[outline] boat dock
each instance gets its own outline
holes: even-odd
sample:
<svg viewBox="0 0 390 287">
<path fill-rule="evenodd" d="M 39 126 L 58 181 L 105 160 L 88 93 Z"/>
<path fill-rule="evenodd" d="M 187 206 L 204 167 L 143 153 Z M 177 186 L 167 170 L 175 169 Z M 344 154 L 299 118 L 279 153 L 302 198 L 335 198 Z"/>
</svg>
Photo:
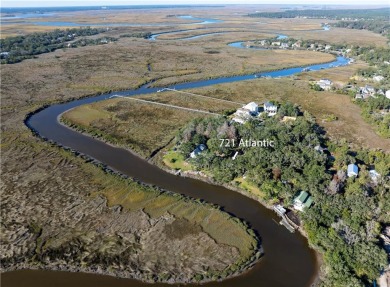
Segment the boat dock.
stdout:
<svg viewBox="0 0 390 287">
<path fill-rule="evenodd" d="M 285 226 L 291 233 L 295 232 L 296 227 L 295 224 L 292 224 L 291 219 L 290 221 L 286 215 L 286 210 L 282 205 L 278 204 L 273 206 L 273 210 L 283 219 L 278 223 L 281 225 Z"/>
</svg>

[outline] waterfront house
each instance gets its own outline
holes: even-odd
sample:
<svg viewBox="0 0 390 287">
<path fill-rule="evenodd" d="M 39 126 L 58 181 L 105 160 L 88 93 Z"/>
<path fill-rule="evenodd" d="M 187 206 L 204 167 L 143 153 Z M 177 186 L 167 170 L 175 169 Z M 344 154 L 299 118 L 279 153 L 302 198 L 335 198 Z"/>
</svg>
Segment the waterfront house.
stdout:
<svg viewBox="0 0 390 287">
<path fill-rule="evenodd" d="M 276 115 L 278 107 L 271 102 L 267 101 L 268 102 L 265 102 L 263 106 L 264 108 L 264 112 L 265 112 L 269 115 L 267 116 L 272 116 Z"/>
<path fill-rule="evenodd" d="M 317 81 L 317 84 L 324 90 L 330 90 L 332 88 L 332 84 L 333 84 L 331 80 L 327 79 L 322 79 L 319 81 Z"/>
<path fill-rule="evenodd" d="M 289 48 L 289 44 L 287 43 L 281 43 L 280 48 L 285 49 Z"/>
<path fill-rule="evenodd" d="M 305 191 L 301 191 L 298 196 L 294 199 L 294 203 L 293 205 L 294 209 L 301 211 L 302 211 L 306 208 L 308 208 L 312 205 L 313 201 L 311 196 Z"/>
<path fill-rule="evenodd" d="M 259 110 L 259 109 L 258 105 L 254 102 L 251 102 L 247 104 L 248 105 L 243 106 L 243 109 L 249 110 L 252 115 L 256 116 L 258 114 Z"/>
<path fill-rule="evenodd" d="M 361 87 L 359 88 L 359 92 L 357 93 L 355 98 L 360 99 L 365 99 L 371 97 L 369 96 L 374 96 L 375 92 L 375 88 L 369 85 L 365 85 L 367 86 Z"/>
<path fill-rule="evenodd" d="M 347 168 L 347 173 L 348 177 L 357 177 L 358 175 L 358 166 L 354 164 L 349 164 Z"/>
<path fill-rule="evenodd" d="M 194 150 L 194 151 L 191 152 L 190 155 L 191 158 L 195 158 L 204 151 L 207 150 L 207 146 L 203 144 L 201 144 L 197 146 Z"/>
<path fill-rule="evenodd" d="M 371 96 L 374 95 L 375 92 L 375 88 L 369 85 L 365 85 L 365 86 L 360 88 L 361 93 L 367 95 Z"/>
<path fill-rule="evenodd" d="M 251 117 L 256 116 L 259 114 L 259 109 L 258 105 L 254 102 L 250 102 L 237 110 L 234 114 L 233 121 L 237 122 L 242 124 L 249 120 Z"/>
</svg>

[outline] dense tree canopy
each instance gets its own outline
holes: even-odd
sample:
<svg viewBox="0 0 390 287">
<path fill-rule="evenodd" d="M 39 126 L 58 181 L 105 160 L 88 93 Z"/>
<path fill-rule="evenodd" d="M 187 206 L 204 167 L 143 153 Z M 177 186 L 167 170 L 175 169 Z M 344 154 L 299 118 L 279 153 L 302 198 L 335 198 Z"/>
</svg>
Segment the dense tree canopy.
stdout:
<svg viewBox="0 0 390 287">
<path fill-rule="evenodd" d="M 177 137 L 177 148 L 187 158 L 192 150 L 202 143 L 207 145 L 208 149 L 195 158 L 188 158 L 195 168 L 211 174 L 217 182 L 234 183 L 237 178 L 243 178 L 261 190 L 265 200 L 280 201 L 288 207 L 299 190 L 309 191 L 314 200 L 314 205 L 300 214 L 311 245 L 323 252 L 326 268 L 322 286 L 364 286 L 376 279 L 387 263 L 387 256 L 379 237 L 382 229 L 390 223 L 390 195 L 389 191 L 390 155 L 377 151 L 361 150 L 352 152 L 347 144 L 331 142 L 321 134 L 321 130 L 315 123 L 312 116 L 306 112 L 302 114 L 298 107 L 286 102 L 280 106 L 277 116 L 261 120 L 257 118 L 241 125 L 231 121 L 224 117 L 196 119 L 184 128 Z M 272 147 L 252 147 L 240 146 L 241 141 L 246 139 L 259 140 L 273 140 L 276 144 Z M 346 178 L 346 168 L 349 163 L 357 163 L 360 171 L 358 178 Z M 377 181 L 373 181 L 368 174 L 368 168 L 375 168 L 381 175 Z M 330 152 L 322 153 L 314 148 L 318 145 L 327 146 Z M 282 121 L 283 116 L 297 116 L 296 121 Z M 237 156 L 234 161 L 232 157 L 237 151 Z M 382 103 L 371 103 L 375 106 Z"/>
</svg>

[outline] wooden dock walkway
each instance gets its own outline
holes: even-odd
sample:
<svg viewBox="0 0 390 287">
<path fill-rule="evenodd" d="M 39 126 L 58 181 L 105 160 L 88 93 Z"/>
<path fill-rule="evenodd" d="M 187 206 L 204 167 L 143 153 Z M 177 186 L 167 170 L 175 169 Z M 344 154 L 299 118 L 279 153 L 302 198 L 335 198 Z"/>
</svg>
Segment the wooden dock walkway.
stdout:
<svg viewBox="0 0 390 287">
<path fill-rule="evenodd" d="M 296 230 L 297 226 L 291 222 L 286 215 L 286 209 L 282 206 L 279 204 L 273 206 L 273 210 L 277 213 L 277 215 L 281 217 L 283 219 L 278 223 L 281 225 L 285 226 L 289 231 L 293 233 Z"/>
</svg>

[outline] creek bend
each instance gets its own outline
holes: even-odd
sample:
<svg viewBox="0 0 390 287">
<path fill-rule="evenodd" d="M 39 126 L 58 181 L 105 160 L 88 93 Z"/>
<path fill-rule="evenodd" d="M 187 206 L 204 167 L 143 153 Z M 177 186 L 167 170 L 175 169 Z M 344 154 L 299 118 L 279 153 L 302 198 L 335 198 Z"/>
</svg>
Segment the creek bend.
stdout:
<svg viewBox="0 0 390 287">
<path fill-rule="evenodd" d="M 37 132 L 40 136 L 93 157 L 115 170 L 146 183 L 155 185 L 168 190 L 195 198 L 199 198 L 220 206 L 225 211 L 248 222 L 261 238 L 261 244 L 264 250 L 264 256 L 252 269 L 239 276 L 219 282 L 209 282 L 203 286 L 273 286 L 300 287 L 309 286 L 314 281 L 319 269 L 316 254 L 308 245 L 307 239 L 297 232 L 292 234 L 285 228 L 277 224 L 277 216 L 258 202 L 234 191 L 198 180 L 176 176 L 162 170 L 124 149 L 112 146 L 101 141 L 67 128 L 58 122 L 58 117 L 66 111 L 78 106 L 106 99 L 113 95 L 133 96 L 155 92 L 159 89 L 145 85 L 138 89 L 111 93 L 50 106 L 32 115 L 26 122 L 27 126 L 32 130 Z M 72 286 L 94 287 L 105 286 L 146 286 L 151 284 L 145 283 L 132 279 L 120 279 L 104 275 L 41 270 L 19 270 L 2 274 L 2 283 L 6 286 L 27 286 L 31 287 Z M 254 75 L 244 75 L 197 81 L 175 85 L 175 89 L 187 89 L 254 79 Z M 280 77 L 293 75 L 301 71 L 302 67 L 257 74 L 269 77 Z M 308 66 L 314 70 L 330 68 L 337 65 L 344 65 L 348 64 L 348 58 L 338 57 L 331 63 Z M 156 283 L 152 286 L 178 286 L 166 284 Z M 198 284 L 187 284 L 192 287 Z"/>
</svg>

